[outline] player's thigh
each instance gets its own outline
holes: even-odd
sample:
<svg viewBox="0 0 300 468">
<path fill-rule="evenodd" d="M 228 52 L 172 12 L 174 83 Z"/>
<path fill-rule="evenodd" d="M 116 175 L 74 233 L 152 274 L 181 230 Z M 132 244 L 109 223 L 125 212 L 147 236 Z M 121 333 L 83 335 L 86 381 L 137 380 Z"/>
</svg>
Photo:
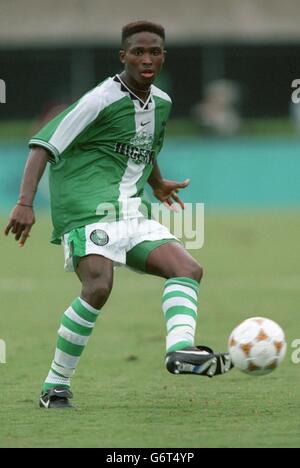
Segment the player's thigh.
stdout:
<svg viewBox="0 0 300 468">
<path fill-rule="evenodd" d="M 140 218 L 134 221 L 134 230 L 131 234 L 126 256 L 126 265 L 137 271 L 146 273 L 146 264 L 148 257 L 152 251 L 170 242 L 179 242 L 171 232 L 166 227 L 155 220 L 149 220 L 144 218 Z"/>
<path fill-rule="evenodd" d="M 199 264 L 179 242 L 169 242 L 164 244 L 150 252 L 147 258 L 146 265 L 146 273 L 166 278 L 179 277 L 188 277 L 197 281 L 200 282 L 203 275 L 203 269 Z"/>
<path fill-rule="evenodd" d="M 97 290 L 103 290 L 109 293 L 112 288 L 113 282 L 113 261 L 103 256 L 99 255 L 87 255 L 79 259 L 76 270 L 76 273 L 82 283 L 83 287 L 90 289 Z"/>
<path fill-rule="evenodd" d="M 128 252 L 127 251 L 126 264 L 127 266 L 136 271 L 142 273 L 147 273 L 146 268 L 148 258 L 152 251 L 167 243 L 172 242 L 179 242 L 174 239 L 160 239 L 162 240 L 148 241 L 143 241 L 138 244 Z"/>
</svg>

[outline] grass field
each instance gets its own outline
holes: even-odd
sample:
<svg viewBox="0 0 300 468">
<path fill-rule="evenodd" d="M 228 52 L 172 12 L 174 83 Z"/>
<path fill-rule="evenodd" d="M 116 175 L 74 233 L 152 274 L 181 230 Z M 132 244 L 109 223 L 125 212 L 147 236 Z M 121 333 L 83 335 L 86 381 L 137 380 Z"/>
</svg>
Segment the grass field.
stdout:
<svg viewBox="0 0 300 468">
<path fill-rule="evenodd" d="M 300 336 L 299 304 L 300 300 L 300 220 L 299 213 L 253 213 L 248 214 L 212 215 L 206 217 L 206 243 L 203 249 L 193 253 L 205 267 L 205 276 L 201 291 L 200 317 L 197 334 L 199 342 L 221 350 L 226 348 L 227 337 L 234 326 L 246 317 L 261 315 L 267 316 L 279 322 L 286 332 L 289 344 L 288 356 L 280 369 L 265 378 L 248 377 L 236 371 L 212 380 L 188 376 L 173 376 L 164 370 L 164 353 L 165 327 L 160 306 L 163 281 L 154 277 L 140 276 L 122 269 L 116 272 L 114 290 L 79 366 L 73 382 L 76 409 L 66 412 L 46 412 L 38 409 L 37 402 L 41 384 L 52 358 L 60 316 L 79 291 L 76 276 L 63 273 L 61 249 L 48 244 L 49 224 L 45 219 L 39 219 L 28 245 L 22 250 L 11 240 L 0 239 L 1 256 L 0 292 L 1 296 L 0 337 L 7 343 L 7 363 L 0 365 L 0 446 L 5 447 L 199 447 L 300 447 L 300 366 L 291 362 L 291 342 Z M 2 217 L 1 226 L 6 223 Z"/>
</svg>

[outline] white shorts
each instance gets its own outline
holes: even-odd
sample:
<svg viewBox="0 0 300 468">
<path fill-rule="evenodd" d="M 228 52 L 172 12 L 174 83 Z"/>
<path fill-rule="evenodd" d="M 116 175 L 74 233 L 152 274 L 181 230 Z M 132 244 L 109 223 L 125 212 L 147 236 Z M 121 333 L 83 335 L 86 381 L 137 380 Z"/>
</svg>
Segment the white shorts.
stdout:
<svg viewBox="0 0 300 468">
<path fill-rule="evenodd" d="M 154 241 L 177 240 L 175 236 L 164 226 L 156 221 L 141 217 L 127 220 L 122 220 L 115 222 L 99 222 L 75 229 L 64 235 L 62 239 L 62 243 L 64 248 L 65 262 L 65 271 L 69 272 L 73 272 L 77 265 L 80 258 L 92 254 L 100 255 L 113 261 L 115 266 L 126 265 L 126 261 L 127 253 L 139 244 L 145 241 Z"/>
</svg>

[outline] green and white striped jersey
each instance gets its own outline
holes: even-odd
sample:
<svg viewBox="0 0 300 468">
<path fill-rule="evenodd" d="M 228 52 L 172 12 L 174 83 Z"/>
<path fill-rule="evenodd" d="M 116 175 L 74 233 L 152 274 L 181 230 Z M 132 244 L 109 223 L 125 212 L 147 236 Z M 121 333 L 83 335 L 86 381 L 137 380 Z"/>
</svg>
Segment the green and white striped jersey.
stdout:
<svg viewBox="0 0 300 468">
<path fill-rule="evenodd" d="M 62 235 L 75 228 L 97 222 L 106 215 L 108 210 L 113 206 L 118 219 L 126 219 L 143 215 L 139 209 L 145 201 L 143 197 L 145 185 L 153 169 L 153 165 L 163 143 L 165 127 L 171 108 L 171 100 L 168 95 L 153 85 L 148 100 L 143 102 L 129 90 L 118 75 L 107 79 L 53 119 L 30 140 L 29 146 L 42 146 L 50 152 L 50 186 L 52 219 L 54 227 L 52 242 L 59 243 Z"/>
</svg>

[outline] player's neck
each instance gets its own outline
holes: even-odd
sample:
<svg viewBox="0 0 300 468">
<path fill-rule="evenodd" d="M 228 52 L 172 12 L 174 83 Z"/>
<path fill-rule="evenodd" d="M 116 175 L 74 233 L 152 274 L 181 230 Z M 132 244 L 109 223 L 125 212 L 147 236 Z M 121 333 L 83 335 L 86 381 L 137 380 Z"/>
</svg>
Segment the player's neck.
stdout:
<svg viewBox="0 0 300 468">
<path fill-rule="evenodd" d="M 121 79 L 128 88 L 138 97 L 143 101 L 146 102 L 148 98 L 151 91 L 151 85 L 149 86 L 143 87 L 143 86 L 136 83 L 128 77 L 126 76 L 125 72 L 124 72 L 119 75 Z"/>
</svg>

